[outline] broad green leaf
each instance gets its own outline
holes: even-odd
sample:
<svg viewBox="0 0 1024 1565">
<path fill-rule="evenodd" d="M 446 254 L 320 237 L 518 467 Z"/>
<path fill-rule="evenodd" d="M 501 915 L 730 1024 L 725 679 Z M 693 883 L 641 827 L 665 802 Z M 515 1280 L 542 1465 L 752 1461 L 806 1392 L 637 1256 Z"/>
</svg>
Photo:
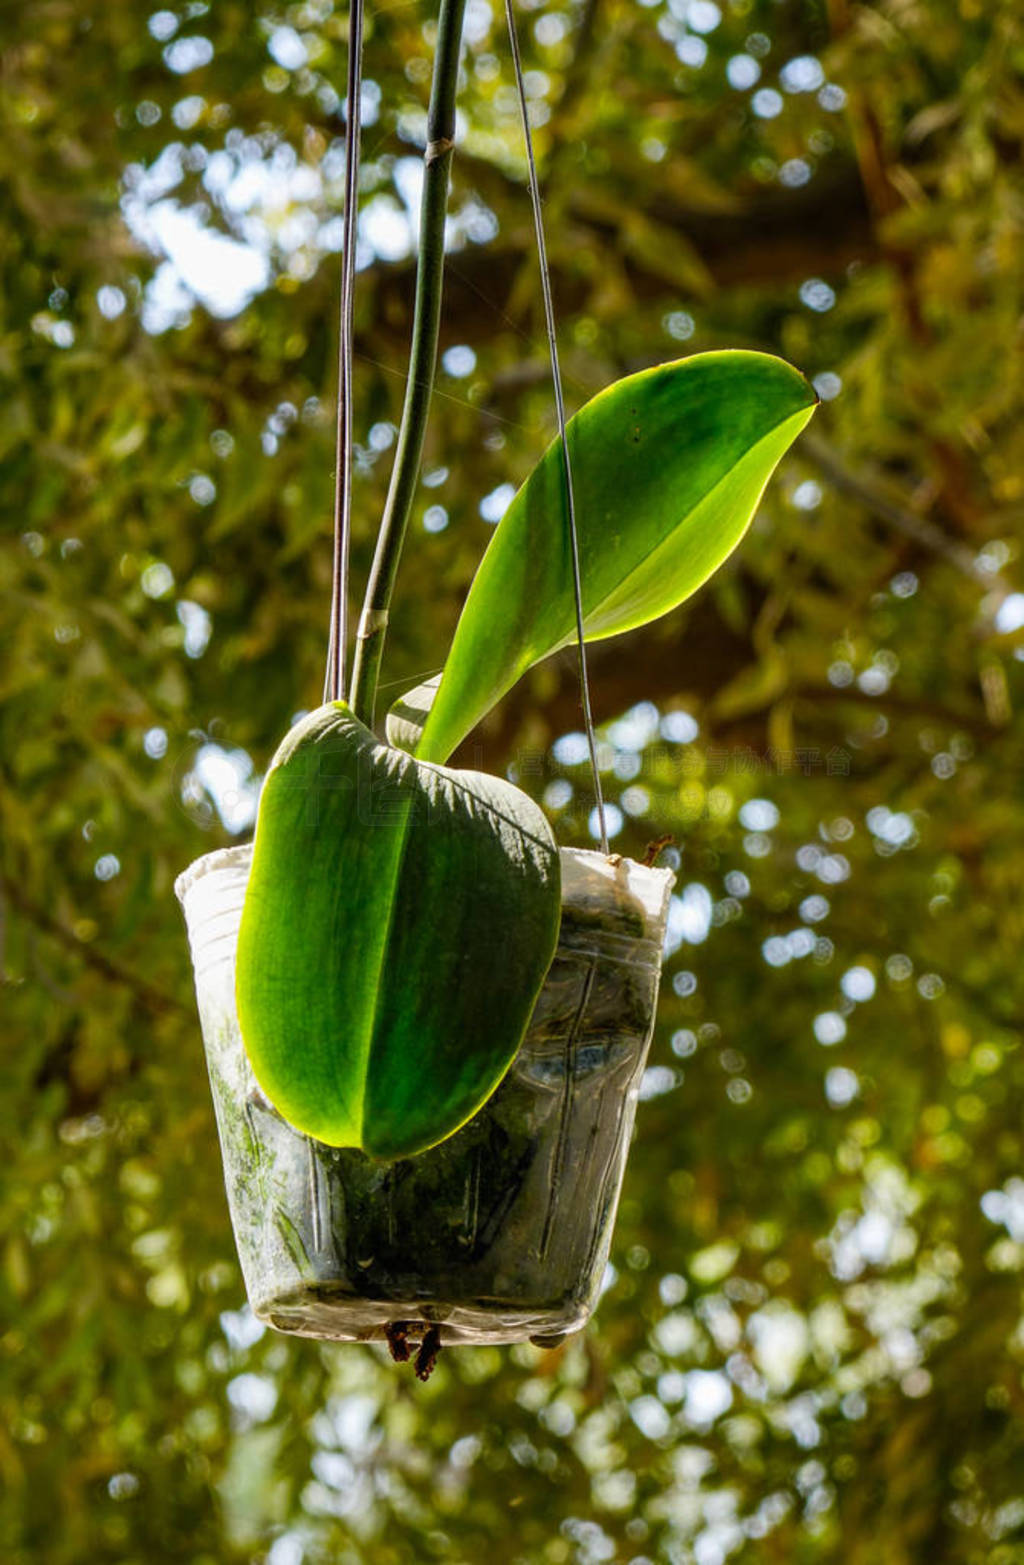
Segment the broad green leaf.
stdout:
<svg viewBox="0 0 1024 1565">
<path fill-rule="evenodd" d="M 567 426 L 579 531 L 585 633 L 589 640 L 613 636 L 662 615 L 692 594 L 732 552 L 747 529 L 774 467 L 813 413 L 817 398 L 804 377 L 780 359 L 750 352 L 730 351 L 700 355 L 651 369 L 618 382 L 588 403 Z M 458 623 L 450 654 L 416 749 L 421 758 L 442 762 L 530 666 L 576 639 L 561 448 L 555 441 L 516 495 L 485 553 Z M 406 708 L 429 706 L 429 692 L 415 692 L 404 698 Z M 414 712 L 398 733 L 403 743 L 415 735 Z"/>
<path fill-rule="evenodd" d="M 410 753 L 414 753 L 437 691 L 441 677 L 438 673 L 430 679 L 411 689 L 394 703 L 387 714 L 386 723 L 387 740 L 390 744 Z"/>
<path fill-rule="evenodd" d="M 330 1145 L 358 1147 L 382 1159 L 409 1156 L 447 1137 L 469 1118 L 497 1086 L 516 1052 L 556 945 L 560 908 L 558 854 L 549 826 L 535 803 L 503 779 L 423 763 L 378 742 L 342 702 L 322 707 L 299 722 L 279 747 L 263 787 L 239 940 L 236 990 L 241 1031 L 259 1084 L 283 1116 L 299 1129 Z"/>
</svg>

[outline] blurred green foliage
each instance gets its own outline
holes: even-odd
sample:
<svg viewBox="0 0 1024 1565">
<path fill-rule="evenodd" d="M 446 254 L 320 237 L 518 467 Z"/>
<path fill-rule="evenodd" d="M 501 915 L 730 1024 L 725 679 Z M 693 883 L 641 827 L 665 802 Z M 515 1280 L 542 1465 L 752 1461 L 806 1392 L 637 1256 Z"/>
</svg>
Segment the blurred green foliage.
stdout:
<svg viewBox="0 0 1024 1565">
<path fill-rule="evenodd" d="M 148 15 L 130 0 L 17 2 L 4 10 L 0 153 L 2 1056 L 0 1203 L 0 1554 L 6 1565 L 579 1562 L 1018 1565 L 1024 1558 L 1024 1184 L 1021 1180 L 1024 668 L 1022 317 L 1024 21 L 1013 0 L 653 0 L 529 6 L 524 26 L 569 395 L 576 405 L 616 376 L 692 349 L 738 345 L 782 352 L 815 379 L 825 406 L 774 484 L 743 550 L 697 600 L 647 632 L 596 649 L 591 668 L 620 851 L 673 831 L 680 856 L 676 934 L 605 1295 L 593 1326 L 565 1349 L 453 1352 L 421 1389 L 373 1351 L 261 1336 L 242 1307 L 173 877 L 191 858 L 245 830 L 257 778 L 293 713 L 319 699 L 327 622 L 344 15 L 325 0 L 278 7 L 203 0 Z M 502 489 L 528 472 L 553 428 L 523 166 L 501 26 L 487 0 L 471 0 L 441 378 L 385 676 L 395 690 L 437 668 Z M 366 61 L 355 572 L 361 582 L 387 477 L 409 322 L 408 200 L 413 196 L 433 24 L 420 1 L 372 10 Z M 563 841 L 589 841 L 573 658 L 566 653 L 533 673 L 464 751 L 545 797 Z"/>
</svg>

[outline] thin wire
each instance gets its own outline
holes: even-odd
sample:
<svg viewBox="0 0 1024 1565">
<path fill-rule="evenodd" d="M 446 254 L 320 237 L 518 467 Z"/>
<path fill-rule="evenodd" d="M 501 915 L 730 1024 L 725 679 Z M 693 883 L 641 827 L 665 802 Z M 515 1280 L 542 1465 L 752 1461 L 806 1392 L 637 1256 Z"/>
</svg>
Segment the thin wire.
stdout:
<svg viewBox="0 0 1024 1565">
<path fill-rule="evenodd" d="M 345 689 L 345 670 L 348 639 L 348 584 L 352 502 L 352 425 L 354 330 L 354 287 L 357 234 L 363 28 L 363 0 L 350 0 L 346 102 L 346 144 L 342 254 L 342 276 L 338 366 L 338 390 L 331 618 L 323 701 L 342 699 Z"/>
<path fill-rule="evenodd" d="M 539 186 L 528 114 L 528 108 L 512 0 L 504 1 L 526 149 L 530 192 L 540 267 L 545 317 L 560 440 L 563 457 L 573 576 L 581 701 L 588 746 L 600 832 L 601 851 L 608 856 L 609 846 L 591 706 L 585 647 L 579 548 L 572 473 L 567 434 L 550 277 L 544 234 Z"/>
<path fill-rule="evenodd" d="M 482 407 L 479 401 L 475 402 L 440 390 L 435 387 L 432 392 L 433 399 L 441 399 L 476 412 L 483 419 L 504 424 L 511 428 L 527 430 L 528 426 L 495 413 L 492 409 Z M 353 356 L 358 360 L 379 369 L 385 374 L 390 375 L 404 382 L 408 382 L 408 373 L 362 352 L 358 352 Z"/>
</svg>

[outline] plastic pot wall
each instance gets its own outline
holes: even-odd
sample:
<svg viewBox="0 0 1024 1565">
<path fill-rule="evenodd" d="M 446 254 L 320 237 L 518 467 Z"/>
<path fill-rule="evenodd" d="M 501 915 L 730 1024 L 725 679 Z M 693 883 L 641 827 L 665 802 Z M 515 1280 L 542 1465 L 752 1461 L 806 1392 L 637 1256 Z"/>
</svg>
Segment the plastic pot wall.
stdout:
<svg viewBox="0 0 1024 1565">
<path fill-rule="evenodd" d="M 186 919 L 232 1222 L 249 1300 L 255 1315 L 285 1332 L 343 1340 L 381 1340 L 389 1323 L 399 1322 L 414 1342 L 435 1325 L 444 1344 L 553 1340 L 584 1325 L 594 1305 L 605 1268 L 642 1072 L 653 1026 L 672 873 L 593 852 L 562 849 L 563 902 L 559 944 L 519 1054 L 495 1095 L 455 1137 L 414 1158 L 384 1166 L 355 1151 L 330 1148 L 294 1130 L 273 1108 L 255 1082 L 241 1039 L 234 998 L 235 952 L 252 850 L 240 846 L 205 855 L 179 877 L 176 888 Z"/>
</svg>

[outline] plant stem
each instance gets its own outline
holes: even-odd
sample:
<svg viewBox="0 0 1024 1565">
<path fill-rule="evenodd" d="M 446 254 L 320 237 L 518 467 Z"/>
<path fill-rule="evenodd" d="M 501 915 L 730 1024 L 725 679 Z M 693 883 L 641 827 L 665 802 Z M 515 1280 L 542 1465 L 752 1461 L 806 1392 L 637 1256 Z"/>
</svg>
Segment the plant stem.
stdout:
<svg viewBox="0 0 1024 1565">
<path fill-rule="evenodd" d="M 344 694 L 348 631 L 348 572 L 351 530 L 352 490 L 352 434 L 355 256 L 358 226 L 358 200 L 361 121 L 361 81 L 363 34 L 363 0 L 351 0 L 349 12 L 348 60 L 347 64 L 345 198 L 343 226 L 341 307 L 340 312 L 334 530 L 333 580 L 329 643 L 323 700 L 339 700 Z"/>
<path fill-rule="evenodd" d="M 390 486 L 356 637 L 350 700 L 355 715 L 370 728 L 374 720 L 378 680 L 391 598 L 418 477 L 436 363 L 444 264 L 444 241 L 451 162 L 454 148 L 455 102 L 465 0 L 441 0 L 430 103 L 428 111 L 414 313 L 406 394 Z"/>
</svg>

